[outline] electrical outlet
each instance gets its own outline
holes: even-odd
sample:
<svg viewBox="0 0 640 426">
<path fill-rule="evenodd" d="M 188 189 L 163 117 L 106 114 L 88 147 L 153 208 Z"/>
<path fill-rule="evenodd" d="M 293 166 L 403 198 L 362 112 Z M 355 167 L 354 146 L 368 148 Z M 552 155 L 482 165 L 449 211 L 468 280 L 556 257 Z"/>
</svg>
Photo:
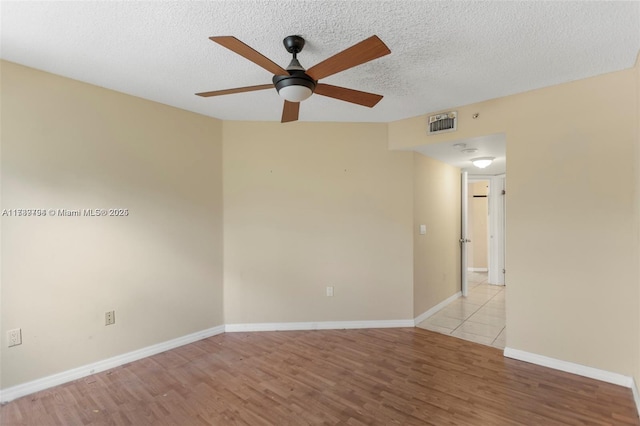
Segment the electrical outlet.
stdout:
<svg viewBox="0 0 640 426">
<path fill-rule="evenodd" d="M 17 329 L 9 330 L 7 333 L 8 343 L 9 341 L 8 346 L 11 347 L 15 346 L 20 345 L 22 344 L 21 329 L 19 328 Z"/>
<path fill-rule="evenodd" d="M 334 287 L 332 286 L 327 286 L 326 289 L 326 296 L 331 297 L 334 295 Z"/>
<path fill-rule="evenodd" d="M 105 325 L 111 325 L 115 324 L 115 311 L 109 311 L 105 313 Z"/>
</svg>

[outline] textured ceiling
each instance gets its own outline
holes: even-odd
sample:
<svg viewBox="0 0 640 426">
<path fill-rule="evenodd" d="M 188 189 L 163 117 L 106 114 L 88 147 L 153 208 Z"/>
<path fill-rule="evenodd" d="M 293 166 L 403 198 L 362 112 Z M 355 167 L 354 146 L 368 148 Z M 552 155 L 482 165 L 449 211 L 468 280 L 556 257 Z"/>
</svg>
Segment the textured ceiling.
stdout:
<svg viewBox="0 0 640 426">
<path fill-rule="evenodd" d="M 298 59 L 306 68 L 376 33 L 389 47 L 393 54 L 321 80 L 326 83 L 382 94 L 386 97 L 372 109 L 316 95 L 301 104 L 301 121 L 345 121 L 386 122 L 632 67 L 640 48 L 640 2 L 461 2 L 393 1 L 262 1 L 158 2 L 1 2 L 1 58 L 14 62 L 169 105 L 222 119 L 279 121 L 283 104 L 274 89 L 210 98 L 193 96 L 197 92 L 269 83 L 272 76 L 262 68 L 208 40 L 211 35 L 234 35 L 285 68 L 291 58 L 282 45 L 283 37 L 293 34 L 304 36 L 308 43 Z"/>
<path fill-rule="evenodd" d="M 425 145 L 415 148 L 416 151 L 430 157 L 452 165 L 466 171 L 471 175 L 498 175 L 506 173 L 506 138 L 505 134 L 494 134 L 485 136 L 438 143 Z M 472 165 L 471 160 L 480 157 L 493 157 L 494 161 L 491 165 L 483 169 L 478 168 Z M 463 149 L 475 149 L 475 152 L 464 152 Z"/>
</svg>

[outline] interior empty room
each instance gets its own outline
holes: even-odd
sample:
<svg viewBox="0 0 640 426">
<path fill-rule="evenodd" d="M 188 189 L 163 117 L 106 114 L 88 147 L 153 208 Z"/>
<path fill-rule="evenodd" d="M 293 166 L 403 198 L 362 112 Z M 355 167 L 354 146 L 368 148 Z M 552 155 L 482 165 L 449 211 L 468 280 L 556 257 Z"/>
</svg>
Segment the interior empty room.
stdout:
<svg viewBox="0 0 640 426">
<path fill-rule="evenodd" d="M 223 425 L 344 424 L 522 425 L 640 424 L 640 34 L 640 2 L 590 2 L 262 1 L 246 2 L 1 2 L 0 99 L 0 262 L 0 425 Z"/>
</svg>

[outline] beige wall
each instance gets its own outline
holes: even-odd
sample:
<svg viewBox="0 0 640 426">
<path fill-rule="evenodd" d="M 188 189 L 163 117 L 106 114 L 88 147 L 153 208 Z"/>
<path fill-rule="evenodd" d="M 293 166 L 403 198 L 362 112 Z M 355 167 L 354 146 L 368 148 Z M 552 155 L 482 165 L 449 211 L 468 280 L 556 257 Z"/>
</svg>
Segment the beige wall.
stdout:
<svg viewBox="0 0 640 426">
<path fill-rule="evenodd" d="M 636 133 L 638 141 L 635 145 L 635 153 L 634 157 L 636 162 L 635 164 L 640 164 L 640 51 L 636 60 L 635 70 L 636 80 Z M 634 215 L 640 218 L 640 171 L 636 172 L 636 191 L 634 199 L 635 210 Z M 636 386 L 640 387 L 640 337 L 636 343 L 635 359 L 637 360 L 635 379 Z M 635 335 L 640 336 L 640 307 L 636 314 L 636 326 Z M 640 241 L 640 220 L 636 224 L 635 234 L 637 237 L 637 241 Z M 637 259 L 638 274 L 640 277 L 640 252 Z M 640 306 L 640 288 L 638 288 L 637 295 L 638 306 Z M 636 170 L 640 170 L 638 165 Z"/>
<path fill-rule="evenodd" d="M 2 389 L 222 324 L 222 240 L 221 125 L 219 121 L 2 61 L 1 76 L 2 209 L 68 209 L 121 207 L 129 209 L 128 217 L 2 217 L 2 311 L 1 315 Z M 6 330 L 22 327 L 23 345 L 7 349 Z M 116 325 L 104 327 L 104 312 L 116 309 Z"/>
<path fill-rule="evenodd" d="M 413 242 L 414 264 L 414 291 L 413 295 L 414 317 L 418 316 L 461 290 L 460 275 L 460 244 L 459 246 L 461 209 L 460 196 L 460 169 L 430 158 L 418 153 L 414 153 L 413 165 L 414 169 L 414 211 L 414 237 Z M 419 235 L 420 224 L 426 225 L 426 234 Z"/>
<path fill-rule="evenodd" d="M 412 231 L 412 153 L 387 151 L 386 124 L 306 123 L 223 122 L 224 153 L 224 294 L 226 323 L 345 321 L 354 320 L 395 320 L 412 318 Z M 334 286 L 335 296 L 325 297 L 325 286 Z"/>
<path fill-rule="evenodd" d="M 506 132 L 509 184 L 507 195 L 507 346 L 567 361 L 628 375 L 638 372 L 639 252 L 637 231 L 638 223 L 638 156 L 634 155 L 638 141 L 637 68 L 623 71 L 458 108 L 460 119 L 457 132 L 426 137 L 426 115 L 389 124 L 389 147 L 397 149 L 502 132 Z M 471 120 L 473 113 L 479 113 L 479 119 Z"/>
<path fill-rule="evenodd" d="M 488 195 L 488 189 L 487 191 L 488 182 L 470 182 L 468 193 L 468 234 L 471 242 L 468 246 L 468 268 L 488 268 L 488 198 L 484 197 L 474 197 L 474 195 Z"/>
</svg>

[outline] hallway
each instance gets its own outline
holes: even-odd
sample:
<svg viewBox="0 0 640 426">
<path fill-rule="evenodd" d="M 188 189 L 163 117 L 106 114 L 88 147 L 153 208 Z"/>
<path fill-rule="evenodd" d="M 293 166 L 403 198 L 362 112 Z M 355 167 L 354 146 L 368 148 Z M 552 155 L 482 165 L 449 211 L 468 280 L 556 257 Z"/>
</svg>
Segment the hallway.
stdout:
<svg viewBox="0 0 640 426">
<path fill-rule="evenodd" d="M 470 272 L 468 276 L 469 292 L 467 298 L 461 297 L 448 305 L 444 308 L 418 325 L 418 327 L 482 344 L 504 349 L 506 337 L 505 302 L 505 287 L 487 284 L 487 272 Z"/>
</svg>

